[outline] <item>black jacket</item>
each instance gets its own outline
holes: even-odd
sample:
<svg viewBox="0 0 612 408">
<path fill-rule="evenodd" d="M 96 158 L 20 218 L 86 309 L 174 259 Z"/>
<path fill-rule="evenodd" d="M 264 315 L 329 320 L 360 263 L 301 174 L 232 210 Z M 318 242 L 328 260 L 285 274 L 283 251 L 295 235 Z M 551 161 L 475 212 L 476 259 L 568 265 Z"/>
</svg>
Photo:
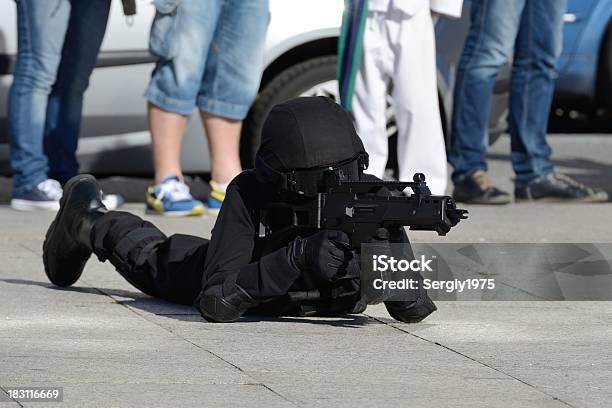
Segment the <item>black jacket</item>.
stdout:
<svg viewBox="0 0 612 408">
<path fill-rule="evenodd" d="M 332 283 L 320 281 L 315 277 L 302 272 L 290 261 L 287 249 L 287 244 L 298 235 L 307 236 L 316 231 L 296 231 L 291 235 L 284 235 L 279 242 L 272 242 L 259 236 L 260 227 L 259 222 L 260 210 L 271 198 L 274 192 L 258 181 L 254 170 L 247 170 L 237 176 L 227 188 L 226 197 L 212 232 L 211 240 L 208 246 L 202 285 L 204 291 L 209 287 L 219 285 L 230 288 L 235 282 L 255 298 L 276 298 L 274 302 L 264 304 L 258 311 L 265 313 L 267 309 L 274 314 L 284 313 L 293 314 L 298 312 L 304 305 L 289 299 L 288 292 L 300 292 L 316 289 L 323 293 L 341 294 L 341 299 L 324 298 L 317 302 L 316 311 L 320 314 L 333 314 L 354 312 L 366 306 L 360 303 L 360 279 L 345 279 Z M 393 242 L 407 242 L 406 233 L 402 230 L 393 232 Z M 309 306 L 314 302 L 306 302 Z"/>
</svg>

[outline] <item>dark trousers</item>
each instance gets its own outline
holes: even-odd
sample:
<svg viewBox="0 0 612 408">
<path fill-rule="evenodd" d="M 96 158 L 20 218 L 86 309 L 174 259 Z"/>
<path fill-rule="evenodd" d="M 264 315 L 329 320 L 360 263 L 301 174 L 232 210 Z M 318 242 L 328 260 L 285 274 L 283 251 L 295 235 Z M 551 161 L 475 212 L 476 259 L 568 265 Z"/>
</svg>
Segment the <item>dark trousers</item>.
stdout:
<svg viewBox="0 0 612 408">
<path fill-rule="evenodd" d="M 47 178 L 55 178 L 63 184 L 79 172 L 76 156 L 83 103 L 83 95 L 89 84 L 89 78 L 95 67 L 99 50 L 105 33 L 111 0 L 21 0 L 17 3 L 18 48 L 14 79 L 8 101 L 8 113 L 11 148 L 11 164 L 13 171 L 13 196 L 21 196 L 26 194 Z"/>
<path fill-rule="evenodd" d="M 515 182 L 517 186 L 524 186 L 536 178 L 545 176 L 552 171 L 551 149 L 546 140 L 547 125 L 554 91 L 556 63 L 562 49 L 563 19 L 567 0 L 476 0 L 471 3 L 471 26 L 458 68 L 454 96 L 454 106 L 452 122 L 452 144 L 447 158 L 454 168 L 453 181 L 458 182 L 467 174 L 476 169 L 487 170 L 486 153 L 488 145 L 488 121 L 494 85 L 498 74 L 509 59 L 513 57 L 509 107 L 509 123 L 511 139 L 511 160 L 516 176 Z"/>
<path fill-rule="evenodd" d="M 97 220 L 92 232 L 92 240 L 95 253 L 101 261 L 109 260 L 123 277 L 134 286 L 146 294 L 172 302 L 183 304 L 192 304 L 201 291 L 205 259 L 209 241 L 195 236 L 177 234 L 167 237 L 151 223 L 127 212 L 111 211 Z"/>
<path fill-rule="evenodd" d="M 153 224 L 127 212 L 111 211 L 98 218 L 94 226 L 91 236 L 94 252 L 101 261 L 109 260 L 123 277 L 134 286 L 146 294 L 175 303 L 192 305 L 204 286 L 204 266 L 210 241 L 194 236 L 177 234 L 167 237 Z M 357 304 L 358 299 L 352 296 L 321 303 L 316 308 L 320 314 L 331 315 L 362 312 L 366 304 Z M 415 313 L 411 308 L 419 297 L 428 298 L 424 290 L 409 293 L 402 301 L 386 302 L 386 306 L 394 317 L 401 320 L 404 313 L 413 318 Z M 294 315 L 303 313 L 300 302 L 288 304 L 286 299 L 276 299 L 257 308 L 259 313 L 276 315 L 281 314 Z M 405 232 L 401 229 L 391 233 L 391 242 L 408 242 Z M 311 285 L 306 285 L 299 278 L 292 287 L 295 291 L 312 289 Z M 432 305 L 433 309 L 424 309 L 422 318 L 436 309 Z M 410 258 L 412 254 L 408 245 L 409 252 L 403 255 Z M 422 279 L 419 273 L 413 278 Z"/>
</svg>

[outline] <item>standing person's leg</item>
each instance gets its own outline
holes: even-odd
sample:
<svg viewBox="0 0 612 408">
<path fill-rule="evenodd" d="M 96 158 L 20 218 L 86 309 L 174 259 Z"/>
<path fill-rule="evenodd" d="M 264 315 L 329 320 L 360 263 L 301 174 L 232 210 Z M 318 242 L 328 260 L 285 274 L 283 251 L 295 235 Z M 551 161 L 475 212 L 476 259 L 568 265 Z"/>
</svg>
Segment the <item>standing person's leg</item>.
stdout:
<svg viewBox="0 0 612 408">
<path fill-rule="evenodd" d="M 506 64 L 512 53 L 522 14 L 526 0 L 474 0 L 471 9 L 471 26 L 458 67 L 454 93 L 454 101 L 451 131 L 451 147 L 449 151 L 448 158 L 454 169 L 452 179 L 455 185 L 454 197 L 460 201 L 480 203 L 509 203 L 509 196 L 493 187 L 485 173 L 487 169 L 486 154 L 488 143 L 488 125 L 493 87 L 501 67 Z"/>
<path fill-rule="evenodd" d="M 169 1 L 156 1 L 156 15 L 152 25 L 150 41 L 150 52 L 159 59 L 145 95 L 149 102 L 149 122 L 151 133 L 156 185 L 150 188 L 147 193 L 147 204 L 149 208 L 166 215 L 198 215 L 203 213 L 204 205 L 192 197 L 187 186 L 183 183 L 180 161 L 181 144 L 188 120 L 196 104 L 196 97 L 201 84 L 204 69 L 211 44 L 221 12 L 221 1 L 205 2 L 198 0 L 171 0 Z"/>
<path fill-rule="evenodd" d="M 363 47 L 361 63 L 355 79 L 354 93 L 352 103 L 352 112 L 357 133 L 361 139 L 369 156 L 369 166 L 366 172 L 379 178 L 383 178 L 388 158 L 388 140 L 386 126 L 386 101 L 392 68 L 392 56 L 386 40 L 385 13 L 371 13 L 367 17 L 362 46 Z"/>
<path fill-rule="evenodd" d="M 209 214 L 217 215 L 224 200 L 227 187 L 232 179 L 242 171 L 242 168 L 239 155 L 242 120 L 231 119 L 202 111 L 200 113 L 206 132 L 209 149 L 211 165 L 211 191 L 207 204 L 207 210 Z"/>
<path fill-rule="evenodd" d="M 120 274 L 137 288 L 147 294 L 177 303 L 192 304 L 201 290 L 202 278 L 208 241 L 202 238 L 178 234 L 168 238 L 152 224 L 130 213 L 113 211 L 107 212 L 101 201 L 102 196 L 99 186 L 93 177 L 88 175 L 80 175 L 73 178 L 66 184 L 61 207 L 54 221 L 47 232 L 43 248 L 43 259 L 46 274 L 53 283 L 60 286 L 69 286 L 76 282 L 80 276 L 89 257 L 94 253 L 101 261 L 110 260 Z"/>
<path fill-rule="evenodd" d="M 47 183 L 40 188 L 41 183 L 48 179 L 48 161 L 43 150 L 43 134 L 48 97 L 55 80 L 63 43 L 68 24 L 71 6 L 69 0 L 52 1 L 24 0 L 17 2 L 18 30 L 18 52 L 13 83 L 9 95 L 8 108 L 9 130 L 11 137 L 11 164 L 13 172 L 13 207 L 18 208 L 25 207 L 36 208 L 37 201 L 40 208 L 50 208 L 57 209 L 61 188 L 51 183 Z M 40 189 L 40 194 L 34 194 Z"/>
<path fill-rule="evenodd" d="M 111 0 L 71 0 L 72 8 L 68 27 L 63 46 L 61 61 L 59 66 L 55 83 L 48 101 L 46 117 L 45 136 L 44 140 L 45 152 L 49 160 L 49 176 L 63 184 L 78 173 L 79 167 L 76 157 L 81 121 L 83 95 L 89 84 L 89 78 L 96 64 L 98 53 L 105 33 Z"/>
<path fill-rule="evenodd" d="M 447 182 L 447 166 L 445 145 L 439 107 L 437 87 L 436 52 L 434 26 L 429 8 L 424 8 L 409 18 L 398 14 L 396 23 L 398 27 L 396 42 L 393 46 L 395 56 L 393 97 L 398 133 L 398 144 L 397 149 L 400 180 L 411 181 L 415 173 L 424 173 L 429 187 L 434 194 L 445 194 Z"/>
<path fill-rule="evenodd" d="M 555 85 L 557 60 L 561 53 L 562 46 L 563 18 L 566 8 L 566 0 L 528 0 L 521 24 L 515 48 L 515 55 L 512 76 L 510 106 L 510 125 L 512 156 L 512 162 L 516 175 L 515 195 L 517 200 L 573 201 L 602 202 L 608 201 L 608 194 L 603 190 L 587 187 L 564 175 L 553 172 L 553 164 L 550 158 L 552 151 L 546 140 L 548 121 Z"/>
<path fill-rule="evenodd" d="M 164 110 L 149 102 L 148 107 L 149 127 L 151 132 L 155 182 L 159 183 L 167 177 L 173 175 L 182 178 L 182 171 L 180 162 L 181 148 L 184 134 L 189 120 L 189 116 L 176 113 Z"/>
<path fill-rule="evenodd" d="M 269 19 L 269 11 L 268 0 L 252 0 L 247 2 L 239 0 L 228 0 L 223 2 L 217 31 L 208 52 L 207 62 L 197 100 L 207 135 L 210 150 L 212 187 L 213 191 L 208 201 L 208 211 L 214 214 L 218 212 L 223 201 L 227 184 L 242 171 L 239 154 L 240 135 L 243 121 L 257 93 L 263 71 L 264 45 Z"/>
<path fill-rule="evenodd" d="M 528 0 L 521 21 L 520 28 L 516 42 L 511 82 L 510 109 L 509 123 L 510 127 L 512 154 L 512 162 L 516 176 L 516 186 L 523 186 L 538 177 L 544 176 L 552 171 L 553 165 L 550 159 L 552 151 L 546 140 L 548 121 L 555 85 L 557 59 L 560 55 L 562 47 L 563 16 L 566 6 L 566 0 Z"/>
</svg>

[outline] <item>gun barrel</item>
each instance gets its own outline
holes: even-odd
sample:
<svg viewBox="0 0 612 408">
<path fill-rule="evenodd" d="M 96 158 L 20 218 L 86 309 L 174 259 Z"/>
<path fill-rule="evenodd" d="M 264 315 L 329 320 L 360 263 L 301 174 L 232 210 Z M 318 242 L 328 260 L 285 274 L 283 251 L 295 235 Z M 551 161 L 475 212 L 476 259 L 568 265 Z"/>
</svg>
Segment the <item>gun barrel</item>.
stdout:
<svg viewBox="0 0 612 408">
<path fill-rule="evenodd" d="M 350 234 L 367 235 L 377 228 L 408 227 L 413 230 L 424 230 L 435 231 L 440 235 L 444 235 L 462 219 L 467 218 L 467 210 L 457 209 L 454 200 L 449 196 L 418 195 L 408 196 L 383 196 L 372 194 L 332 193 L 327 195 L 323 201 L 322 216 L 322 227 L 340 229 Z M 361 233 L 366 229 L 368 233 Z"/>
<path fill-rule="evenodd" d="M 316 197 L 306 197 L 300 202 L 282 202 L 270 203 L 260 210 L 260 236 L 270 237 L 274 235 L 293 234 L 297 231 L 303 231 L 320 229 L 341 230 L 350 236 L 352 248 L 359 250 L 362 243 L 368 242 L 375 237 L 381 238 L 381 229 L 408 227 L 412 230 L 423 230 L 434 231 L 443 236 L 462 220 L 467 218 L 467 210 L 458 209 L 452 197 L 432 195 L 424 182 L 424 176 L 416 174 L 413 182 L 387 182 L 378 180 L 350 181 L 337 181 L 327 185 L 325 192 L 317 193 Z M 403 195 L 401 191 L 410 186 L 415 194 L 409 196 Z"/>
</svg>

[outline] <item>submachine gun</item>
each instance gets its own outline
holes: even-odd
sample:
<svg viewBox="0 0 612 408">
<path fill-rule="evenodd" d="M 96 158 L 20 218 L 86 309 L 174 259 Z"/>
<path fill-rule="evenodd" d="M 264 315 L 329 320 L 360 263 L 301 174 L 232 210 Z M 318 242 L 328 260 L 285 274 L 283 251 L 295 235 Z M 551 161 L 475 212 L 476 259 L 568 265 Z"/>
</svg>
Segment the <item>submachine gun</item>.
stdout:
<svg viewBox="0 0 612 408">
<path fill-rule="evenodd" d="M 411 230 L 421 230 L 434 231 L 441 235 L 445 235 L 461 220 L 467 218 L 467 210 L 457 208 L 454 199 L 449 196 L 432 195 L 425 181 L 425 176 L 421 173 L 416 173 L 412 182 L 392 181 L 382 181 L 367 175 L 358 180 L 350 180 L 340 168 L 329 168 L 314 194 L 306 194 L 300 188 L 299 178 L 303 173 L 283 173 L 285 188 L 307 197 L 295 202 L 270 202 L 260 211 L 260 237 L 273 238 L 291 231 L 326 229 L 343 231 L 350 237 L 350 248 L 360 253 L 361 245 L 380 235 L 380 231 L 396 227 L 407 227 Z M 409 197 L 402 192 L 407 188 L 411 188 L 412 193 Z M 280 216 L 283 222 L 277 222 Z"/>
<path fill-rule="evenodd" d="M 268 167 L 265 162 L 259 160 L 256 167 L 268 180 L 272 180 L 279 189 L 279 199 L 267 201 L 260 211 L 260 237 L 269 244 L 287 242 L 299 235 L 306 235 L 320 229 L 339 230 L 348 234 L 350 249 L 361 255 L 361 244 L 388 238 L 389 229 L 408 227 L 412 230 L 434 231 L 443 236 L 461 220 L 467 218 L 467 210 L 458 209 L 452 197 L 432 195 L 422 173 L 415 174 L 412 182 L 384 181 L 363 173 L 368 163 L 367 155 L 361 155 L 344 163 L 321 169 L 280 172 Z M 293 301 L 318 300 L 322 295 L 318 290 L 288 293 Z M 413 191 L 409 196 L 403 193 L 408 187 Z"/>
</svg>

